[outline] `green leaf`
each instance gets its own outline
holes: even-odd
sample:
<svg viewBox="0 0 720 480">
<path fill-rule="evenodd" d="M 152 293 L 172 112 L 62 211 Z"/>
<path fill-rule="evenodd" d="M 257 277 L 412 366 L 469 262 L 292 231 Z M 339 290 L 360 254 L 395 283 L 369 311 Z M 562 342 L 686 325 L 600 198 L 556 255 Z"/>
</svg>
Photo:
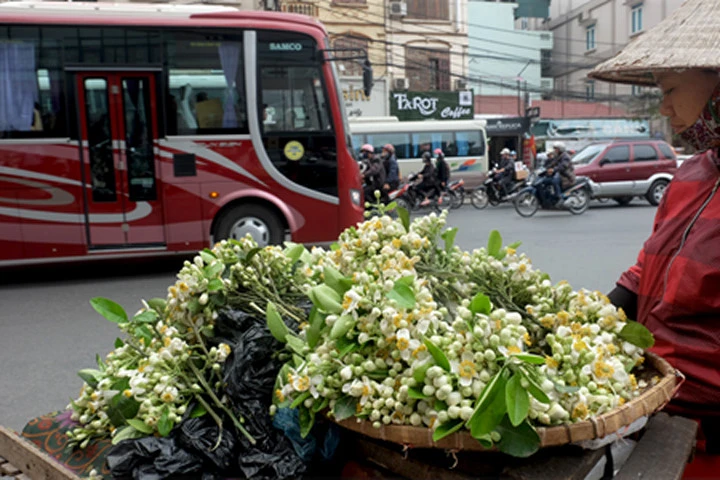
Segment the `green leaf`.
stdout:
<svg viewBox="0 0 720 480">
<path fill-rule="evenodd" d="M 385 207 L 386 211 L 391 211 L 396 209 L 397 207 L 397 203 L 396 201 L 392 201 Z"/>
<path fill-rule="evenodd" d="M 114 390 L 118 391 L 123 392 L 127 389 L 131 388 L 129 382 L 130 378 L 124 377 L 116 380 L 112 383 L 109 390 Z"/>
<path fill-rule="evenodd" d="M 99 354 L 96 354 L 96 363 L 98 367 L 98 368 L 104 375 L 106 368 L 106 366 Z"/>
<path fill-rule="evenodd" d="M 449 373 L 451 371 L 451 367 L 449 362 L 446 356 L 442 350 L 429 340 L 430 339 L 425 338 L 424 343 L 437 365 Z"/>
<path fill-rule="evenodd" d="M 205 267 L 203 271 L 205 278 L 210 279 L 217 277 L 224 269 L 224 265 L 221 261 L 215 260 L 213 263 Z"/>
<path fill-rule="evenodd" d="M 308 295 L 310 299 L 316 307 L 322 311 L 332 314 L 338 314 L 342 312 L 342 296 L 329 286 L 324 284 L 321 284 L 311 289 Z"/>
<path fill-rule="evenodd" d="M 522 387 L 521 382 L 522 378 L 521 374 L 516 373 L 507 382 L 505 390 L 505 397 L 507 413 L 511 423 L 514 427 L 520 425 L 527 417 L 530 405 L 528 392 Z"/>
<path fill-rule="evenodd" d="M 492 440 L 492 438 L 490 434 L 486 434 L 482 435 L 479 435 L 472 438 L 475 438 L 483 447 L 487 449 L 491 449 L 492 448 L 494 444 Z"/>
<path fill-rule="evenodd" d="M 546 393 L 542 390 L 541 386 L 529 375 L 528 375 L 523 368 L 519 369 L 520 372 L 528 383 L 527 391 L 534 397 L 539 401 L 546 404 L 550 404 L 550 400 Z"/>
<path fill-rule="evenodd" d="M 150 345 L 152 338 L 152 333 L 146 325 L 140 325 L 135 328 L 133 332 L 134 336 L 139 339 L 142 339 L 146 346 Z"/>
<path fill-rule="evenodd" d="M 521 246 L 522 244 L 522 242 L 521 241 L 517 241 L 513 243 L 509 245 L 508 244 L 508 248 L 514 249 L 515 250 Z"/>
<path fill-rule="evenodd" d="M 396 285 L 399 284 L 408 286 L 410 289 L 413 285 L 415 280 L 415 276 L 413 275 L 407 275 L 409 276 L 402 277 L 395 282 Z"/>
<path fill-rule="evenodd" d="M 122 339 L 118 338 L 116 338 L 114 345 L 115 349 L 120 348 L 124 346 L 124 343 Z"/>
<path fill-rule="evenodd" d="M 97 388 L 98 383 L 102 379 L 103 375 L 101 371 L 93 369 L 84 369 L 79 371 L 78 372 L 78 376 L 86 383 L 93 388 Z"/>
<path fill-rule="evenodd" d="M 455 240 L 458 230 L 457 226 L 446 230 L 440 237 L 445 241 L 445 252 L 450 253 L 454 245 Z"/>
<path fill-rule="evenodd" d="M 209 281 L 207 286 L 207 290 L 209 293 L 213 293 L 221 290 L 224 288 L 224 284 L 221 278 L 214 278 Z"/>
<path fill-rule="evenodd" d="M 169 414 L 170 414 L 168 405 L 164 405 L 161 416 L 158 422 L 158 432 L 162 437 L 166 437 L 171 432 L 174 425 L 174 422 L 169 418 Z"/>
<path fill-rule="evenodd" d="M 469 422 L 472 437 L 480 437 L 493 431 L 501 421 L 507 410 L 505 394 L 507 379 L 507 370 L 502 369 L 496 376 L 497 381 L 492 388 L 484 404 L 486 408 L 480 409 L 476 409 Z"/>
<path fill-rule="evenodd" d="M 461 429 L 464 423 L 462 419 L 456 419 L 447 421 L 441 425 L 434 431 L 433 436 L 433 441 L 436 442 L 447 436 L 452 434 L 456 432 Z"/>
<path fill-rule="evenodd" d="M 115 427 L 119 427 L 125 424 L 127 420 L 135 417 L 139 410 L 141 404 L 132 398 L 125 397 L 121 391 L 113 397 L 110 402 L 107 413 L 109 418 Z"/>
<path fill-rule="evenodd" d="M 114 301 L 101 297 L 95 297 L 90 300 L 91 305 L 101 316 L 114 323 L 120 324 L 128 322 L 128 318 L 126 313 L 122 307 Z"/>
<path fill-rule="evenodd" d="M 116 445 L 124 440 L 135 439 L 141 438 L 146 436 L 145 434 L 137 430 L 133 427 L 128 425 L 118 429 L 118 430 L 112 440 L 112 445 Z"/>
<path fill-rule="evenodd" d="M 515 428 L 506 416 L 497 428 L 498 433 L 501 435 L 501 439 L 497 446 L 500 451 L 504 453 L 515 457 L 526 458 L 538 451 L 540 444 L 540 439 L 535 429 L 529 424 L 527 420 Z"/>
<path fill-rule="evenodd" d="M 248 251 L 245 257 L 245 262 L 248 263 L 263 249 L 259 247 L 256 247 Z"/>
<path fill-rule="evenodd" d="M 416 298 L 411 288 L 407 284 L 396 282 L 392 290 L 386 294 L 387 298 L 395 301 L 399 308 L 408 309 L 412 309 L 416 304 Z"/>
<path fill-rule="evenodd" d="M 138 323 L 156 323 L 158 316 L 157 312 L 153 311 L 145 311 L 138 314 L 133 317 L 133 322 Z"/>
<path fill-rule="evenodd" d="M 326 315 L 321 313 L 314 305 L 309 315 L 309 326 L 306 332 L 306 339 L 310 348 L 314 349 L 318 342 L 323 328 L 324 328 Z"/>
<path fill-rule="evenodd" d="M 340 244 L 339 246 L 338 242 L 333 242 L 329 247 L 331 251 L 335 251 L 340 249 Z"/>
<path fill-rule="evenodd" d="M 144 422 L 138 419 L 129 419 L 126 423 L 134 428 L 138 431 L 143 433 L 149 435 L 153 433 L 153 428 L 148 425 Z"/>
<path fill-rule="evenodd" d="M 285 343 L 289 331 L 273 302 L 268 302 L 266 309 L 266 316 L 268 327 L 274 338 L 283 343 Z"/>
<path fill-rule="evenodd" d="M 444 411 L 448 409 L 449 407 L 447 403 L 441 400 L 437 399 L 434 402 L 433 409 L 439 412 L 440 411 Z"/>
<path fill-rule="evenodd" d="M 351 315 L 342 315 L 334 323 L 331 328 L 330 335 L 329 334 L 330 339 L 335 340 L 345 336 L 356 323 L 358 321 Z"/>
<path fill-rule="evenodd" d="M 346 337 L 340 337 L 335 341 L 335 345 L 338 351 L 339 358 L 342 358 L 348 354 L 351 353 L 360 348 L 360 344 L 353 339 L 349 339 Z"/>
<path fill-rule="evenodd" d="M 416 387 L 409 387 L 408 390 L 408 397 L 412 399 L 414 399 L 423 400 L 428 398 L 428 396 L 424 394 L 420 388 Z"/>
<path fill-rule="evenodd" d="M 485 411 L 490 409 L 491 405 L 497 396 L 504 394 L 505 384 L 505 368 L 503 368 L 495 375 L 489 381 L 484 388 L 477 400 L 476 406 L 470 419 L 466 422 L 466 426 L 470 428 L 479 421 Z M 481 435 L 485 433 L 490 433 L 491 429 L 489 431 L 477 434 L 472 433 L 473 436 Z M 476 425 L 475 430 L 477 431 L 481 425 Z"/>
<path fill-rule="evenodd" d="M 645 349 L 652 347 L 654 344 L 654 337 L 650 331 L 643 325 L 637 322 L 629 320 L 619 333 L 619 337 L 628 342 L 638 347 Z"/>
<path fill-rule="evenodd" d="M 397 211 L 398 218 L 399 218 L 406 232 L 409 232 L 410 228 L 410 215 L 408 211 L 408 210 L 402 207 L 398 207 L 396 211 Z"/>
<path fill-rule="evenodd" d="M 290 408 L 292 409 L 296 408 L 302 404 L 305 400 L 311 396 L 310 392 L 304 392 L 301 394 L 291 403 Z"/>
<path fill-rule="evenodd" d="M 330 399 L 327 397 L 325 397 L 322 402 L 314 402 L 312 408 L 313 412 L 319 412 L 327 408 L 329 404 Z"/>
<path fill-rule="evenodd" d="M 286 247 L 287 247 L 284 251 L 284 255 L 290 259 L 294 263 L 298 261 L 302 255 L 302 254 L 305 249 L 304 245 L 291 242 L 285 242 Z"/>
<path fill-rule="evenodd" d="M 201 403 L 197 403 L 193 409 L 190 414 L 190 418 L 198 418 L 203 416 L 207 414 L 208 413 L 206 409 Z"/>
<path fill-rule="evenodd" d="M 427 362 L 414 370 L 413 375 L 414 380 L 419 384 L 423 384 L 425 379 L 427 370 L 432 366 L 430 362 Z"/>
<path fill-rule="evenodd" d="M 301 437 L 305 439 L 312 429 L 314 425 L 315 421 L 315 411 L 303 407 L 299 409 L 299 421 Z"/>
<path fill-rule="evenodd" d="M 501 257 L 502 243 L 502 238 L 500 234 L 497 230 L 491 230 L 489 237 L 487 247 L 488 254 L 496 258 Z"/>
<path fill-rule="evenodd" d="M 206 265 L 209 265 L 214 262 L 217 258 L 215 254 L 210 250 L 206 248 L 206 249 L 203 250 L 199 252 L 199 254 L 203 261 Z"/>
<path fill-rule="evenodd" d="M 152 298 L 154 299 L 147 300 L 147 302 L 148 306 L 159 313 L 160 313 L 164 312 L 167 303 L 165 299 L 161 298 Z"/>
<path fill-rule="evenodd" d="M 512 354 L 512 357 L 519 359 L 527 363 L 537 365 L 541 365 L 545 363 L 545 358 L 541 356 L 537 355 L 524 353 L 518 354 Z"/>
<path fill-rule="evenodd" d="M 358 398 L 346 395 L 342 395 L 335 403 L 333 410 L 333 414 L 337 421 L 341 421 L 351 417 L 356 414 L 357 408 Z"/>
<path fill-rule="evenodd" d="M 198 298 L 192 298 L 188 303 L 187 307 L 189 312 L 194 315 L 195 314 L 199 313 L 202 309 L 203 308 L 200 304 Z"/>
<path fill-rule="evenodd" d="M 285 338 L 288 346 L 294 352 L 299 355 L 304 355 L 306 343 L 298 337 L 292 334 L 287 334 Z"/>
<path fill-rule="evenodd" d="M 478 293 L 472 298 L 470 306 L 470 310 L 474 315 L 479 313 L 480 314 L 489 315 L 492 310 L 492 304 L 488 296 L 482 293 Z"/>
<path fill-rule="evenodd" d="M 352 286 L 352 280 L 344 276 L 336 269 L 327 265 L 323 271 L 324 283 L 330 287 L 342 297 Z"/>
</svg>

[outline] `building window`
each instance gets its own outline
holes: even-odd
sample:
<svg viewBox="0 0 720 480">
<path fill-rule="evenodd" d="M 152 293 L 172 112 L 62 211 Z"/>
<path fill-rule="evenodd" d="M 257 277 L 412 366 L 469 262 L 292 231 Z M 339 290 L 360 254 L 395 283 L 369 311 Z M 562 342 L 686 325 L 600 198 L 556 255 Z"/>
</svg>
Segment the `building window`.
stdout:
<svg viewBox="0 0 720 480">
<path fill-rule="evenodd" d="M 449 20 L 449 0 L 407 0 L 407 19 L 428 20 Z"/>
<path fill-rule="evenodd" d="M 367 52 L 369 47 L 369 40 L 355 37 L 338 37 L 333 40 L 333 47 L 336 51 L 334 52 L 335 58 L 358 57 L 362 54 L 357 51 L 341 51 L 345 49 L 358 49 Z M 363 73 L 361 60 L 356 59 L 337 61 L 339 71 L 341 76 L 362 76 Z"/>
<path fill-rule="evenodd" d="M 521 17 L 520 26 L 521 30 L 528 30 L 529 26 L 528 19 L 527 17 L 523 17 L 522 19 Z"/>
<path fill-rule="evenodd" d="M 636 33 L 642 31 L 643 27 L 643 4 L 638 4 L 632 8 L 631 13 L 631 33 Z"/>
<path fill-rule="evenodd" d="M 437 50 L 425 47 L 406 47 L 406 70 L 409 83 L 409 90 L 414 91 L 428 91 L 432 90 L 449 91 L 451 74 L 450 69 L 450 52 L 445 50 Z"/>
<path fill-rule="evenodd" d="M 586 101 L 590 101 L 594 100 L 595 94 L 595 85 L 594 81 L 590 81 L 585 84 L 586 93 Z"/>
<path fill-rule="evenodd" d="M 632 96 L 637 97 L 642 96 L 645 92 L 645 88 L 641 86 L 636 85 L 632 85 L 631 90 L 631 92 Z"/>
<path fill-rule="evenodd" d="M 593 25 L 586 28 L 586 50 L 593 50 L 596 48 L 595 37 L 595 25 Z"/>
</svg>

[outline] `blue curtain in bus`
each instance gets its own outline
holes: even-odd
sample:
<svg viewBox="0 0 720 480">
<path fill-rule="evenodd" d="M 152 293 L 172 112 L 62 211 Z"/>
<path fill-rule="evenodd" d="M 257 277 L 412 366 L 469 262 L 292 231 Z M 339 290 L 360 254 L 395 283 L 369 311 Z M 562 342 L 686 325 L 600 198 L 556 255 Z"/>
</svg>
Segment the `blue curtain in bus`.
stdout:
<svg viewBox="0 0 720 480">
<path fill-rule="evenodd" d="M 456 132 L 456 136 L 457 156 L 466 156 L 469 154 L 470 144 L 469 132 Z"/>
<path fill-rule="evenodd" d="M 37 75 L 35 64 L 35 48 L 33 44 L 27 43 L 0 43 L 0 132 L 7 131 L 30 131 L 33 125 L 35 104 L 39 100 Z"/>
<path fill-rule="evenodd" d="M 431 138 L 432 140 L 432 145 L 431 152 L 433 152 L 438 148 L 442 149 L 443 151 L 445 150 L 445 146 L 443 144 L 442 133 L 433 133 Z"/>
<path fill-rule="evenodd" d="M 223 105 L 223 128 L 237 128 L 238 125 L 237 114 L 235 110 L 236 86 L 236 80 L 238 73 L 241 49 L 241 44 L 237 42 L 222 42 L 218 48 L 221 64 L 227 87 L 226 87 Z"/>
</svg>

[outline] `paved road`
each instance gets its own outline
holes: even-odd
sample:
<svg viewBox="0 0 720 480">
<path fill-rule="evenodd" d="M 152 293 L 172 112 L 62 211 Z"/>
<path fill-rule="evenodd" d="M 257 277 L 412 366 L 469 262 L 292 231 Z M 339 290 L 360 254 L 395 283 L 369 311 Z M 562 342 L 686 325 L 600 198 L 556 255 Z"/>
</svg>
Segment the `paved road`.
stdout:
<svg viewBox="0 0 720 480">
<path fill-rule="evenodd" d="M 111 297 L 132 313 L 140 307 L 140 299 L 164 296 L 181 264 L 180 259 L 160 262 L 41 269 L 19 272 L 0 271 L 0 425 L 21 429 L 28 420 L 38 415 L 61 409 L 79 392 L 81 381 L 74 372 L 94 365 L 95 353 L 103 356 L 110 350 L 118 332 L 115 326 L 99 317 L 88 304 L 89 299 L 95 296 Z M 622 270 L 633 262 L 642 243 L 650 231 L 655 208 L 637 200 L 628 207 L 616 207 L 610 204 L 596 205 L 583 215 L 578 217 L 562 212 L 540 212 L 531 219 L 520 218 L 511 207 L 497 207 L 479 211 L 468 205 L 451 213 L 450 224 L 460 228 L 456 242 L 463 248 L 470 249 L 485 245 L 490 230 L 498 229 L 507 243 L 523 240 L 523 247 L 537 267 L 551 274 L 554 281 L 566 279 L 575 286 L 608 291 Z"/>
</svg>

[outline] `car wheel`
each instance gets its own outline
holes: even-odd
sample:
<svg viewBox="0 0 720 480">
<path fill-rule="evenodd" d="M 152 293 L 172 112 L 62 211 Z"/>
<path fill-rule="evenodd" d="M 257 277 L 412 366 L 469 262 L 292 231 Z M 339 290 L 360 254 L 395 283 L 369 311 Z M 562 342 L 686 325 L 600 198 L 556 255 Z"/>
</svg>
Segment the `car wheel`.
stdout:
<svg viewBox="0 0 720 480">
<path fill-rule="evenodd" d="M 656 180 L 651 186 L 646 195 L 646 199 L 652 206 L 658 206 L 663 197 L 666 189 L 669 182 L 666 180 Z"/>
<path fill-rule="evenodd" d="M 250 234 L 260 247 L 281 244 L 284 239 L 284 228 L 281 220 L 273 211 L 266 207 L 260 205 L 246 204 L 234 207 L 224 213 L 218 222 L 214 232 L 214 241 L 229 239 L 239 240 L 249 234 Z"/>
<path fill-rule="evenodd" d="M 621 206 L 625 206 L 631 203 L 631 202 L 633 198 L 632 196 L 625 196 L 621 197 L 617 197 L 612 199 Z"/>
</svg>

